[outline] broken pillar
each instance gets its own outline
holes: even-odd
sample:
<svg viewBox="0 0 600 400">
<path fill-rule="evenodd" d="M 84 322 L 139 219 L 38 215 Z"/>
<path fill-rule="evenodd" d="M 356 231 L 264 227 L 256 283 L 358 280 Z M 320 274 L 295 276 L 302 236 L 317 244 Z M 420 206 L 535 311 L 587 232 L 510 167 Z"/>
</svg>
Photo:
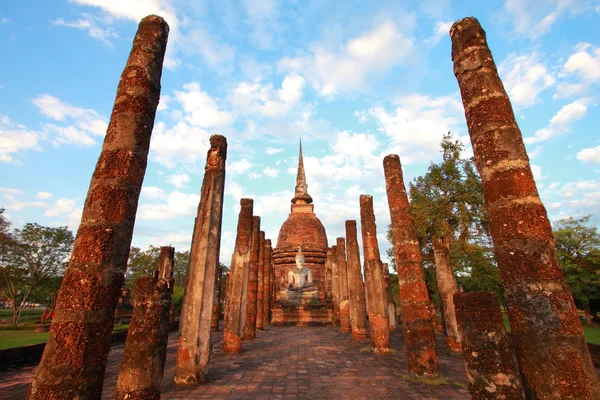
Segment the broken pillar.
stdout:
<svg viewBox="0 0 600 400">
<path fill-rule="evenodd" d="M 220 135 L 211 135 L 210 140 L 210 148 L 207 155 L 204 178 L 193 232 L 187 281 L 180 320 L 179 344 L 177 356 L 177 368 L 174 382 L 182 386 L 202 382 L 207 372 L 211 351 L 211 323 L 215 292 L 216 272 L 219 261 L 224 188 L 227 145 L 226 138 Z"/>
<path fill-rule="evenodd" d="M 219 324 L 221 312 L 221 290 L 222 272 L 222 268 L 218 264 L 216 273 L 215 296 L 212 313 L 211 320 L 211 332 L 219 332 Z"/>
<path fill-rule="evenodd" d="M 372 196 L 366 195 L 360 195 L 360 202 L 361 230 L 362 231 L 365 278 L 365 288 L 367 300 L 367 310 L 369 323 L 371 343 L 374 348 L 384 350 L 390 348 L 390 337 L 389 324 L 387 316 L 387 297 L 384 287 L 385 286 L 382 266 L 376 233 L 376 227 Z"/>
<path fill-rule="evenodd" d="M 395 306 L 393 301 L 391 285 L 391 280 L 389 272 L 389 267 L 388 263 L 382 263 L 382 268 L 384 276 L 385 288 L 387 298 L 388 318 L 389 326 L 391 332 L 396 330 L 396 313 Z"/>
<path fill-rule="evenodd" d="M 253 340 L 256 336 L 257 299 L 258 285 L 258 274 L 260 250 L 260 224 L 261 220 L 259 216 L 252 216 L 252 228 L 251 249 L 249 263 L 249 271 L 247 295 L 247 302 L 244 338 L 244 340 Z"/>
<path fill-rule="evenodd" d="M 160 81 L 169 28 L 161 17 L 153 15 L 141 19 L 127 63 L 121 76 L 113 109 L 101 153 L 92 177 L 70 260 L 62 281 L 46 347 L 27 396 L 29 399 L 54 398 L 58 399 L 75 398 L 99 399 L 101 395 L 116 306 L 126 268 L 140 192 L 146 168 L 151 135 L 160 94 Z"/>
<path fill-rule="evenodd" d="M 458 292 L 456 279 L 453 272 L 450 261 L 450 242 L 448 238 L 439 238 L 435 237 L 431 240 L 434 253 L 436 276 L 443 317 L 443 322 L 445 326 L 446 342 L 450 350 L 454 352 L 461 352 L 460 337 L 457 325 L 453 298 L 454 294 Z"/>
<path fill-rule="evenodd" d="M 519 377 L 507 336 L 499 304 L 495 295 L 490 292 L 462 292 L 454 295 L 454 300 L 458 325 L 462 340 L 462 347 L 467 375 L 469 382 L 469 391 L 472 399 L 505 399 L 518 400 L 524 398 Z"/>
<path fill-rule="evenodd" d="M 272 247 L 272 243 L 270 239 L 266 239 L 265 242 L 264 271 L 263 274 L 264 278 L 263 291 L 263 329 L 270 326 L 271 298 L 271 279 L 273 267 L 272 253 L 273 251 Z"/>
<path fill-rule="evenodd" d="M 544 207 L 538 193 L 520 131 L 516 123 L 511 105 L 498 74 L 492 55 L 487 45 L 485 32 L 475 18 L 466 18 L 455 23 L 450 30 L 455 75 L 459 84 L 469 132 L 478 170 L 482 179 L 484 198 L 489 215 L 490 229 L 494 244 L 494 251 L 504 289 L 510 323 L 520 370 L 527 398 L 561 398 L 600 399 L 600 386 L 583 333 L 582 327 L 572 295 L 559 267 L 555 251 L 553 232 Z"/>
<path fill-rule="evenodd" d="M 346 220 L 345 225 L 346 232 L 348 284 L 349 299 L 350 321 L 352 334 L 352 338 L 358 340 L 362 340 L 366 339 L 366 311 L 364 290 L 363 277 L 361 271 L 359 248 L 357 240 L 357 232 L 356 221 L 352 220 Z"/>
<path fill-rule="evenodd" d="M 227 297 L 225 304 L 224 326 L 223 351 L 228 354 L 236 354 L 241 352 L 242 348 L 242 339 L 244 335 L 245 310 L 248 302 L 243 297 L 247 295 L 244 288 L 248 286 L 244 281 L 248 279 L 249 261 L 251 248 L 252 226 L 253 200 L 248 198 L 241 198 L 240 203 L 241 207 L 238 220 L 236 241 L 230 267 L 228 282 Z"/>
<path fill-rule="evenodd" d="M 264 274 L 265 252 L 265 232 L 260 230 L 259 243 L 259 261 L 257 279 L 258 279 L 257 290 L 257 307 L 256 324 L 256 328 L 263 331 L 263 320 L 264 304 Z"/>
<path fill-rule="evenodd" d="M 327 248 L 327 253 L 325 265 L 325 296 L 327 301 L 332 301 L 332 265 L 330 251 L 331 253 L 331 248 Z"/>
<path fill-rule="evenodd" d="M 136 281 L 133 312 L 127 336 L 116 387 L 116 400 L 135 399 L 160 399 L 161 388 L 160 383 L 164 371 L 169 331 L 169 315 L 172 303 L 173 285 L 174 247 L 160 247 L 160 254 L 158 262 L 158 268 L 153 277 L 143 277 Z"/>
<path fill-rule="evenodd" d="M 340 329 L 345 332 L 351 332 L 348 288 L 348 281 L 347 268 L 345 244 L 345 239 L 342 237 L 337 238 L 336 261 L 338 277 L 338 285 L 339 295 L 338 299 L 339 303 L 339 307 Z"/>
<path fill-rule="evenodd" d="M 339 326 L 340 322 L 339 294 L 339 284 L 337 262 L 337 246 L 335 245 L 328 249 L 327 254 L 329 254 L 331 250 L 331 258 L 330 260 L 332 268 L 332 290 L 333 312 L 333 321 L 334 325 Z"/>
<path fill-rule="evenodd" d="M 407 194 L 404 183 L 400 160 L 397 155 L 392 154 L 385 157 L 383 162 L 386 185 L 386 191 L 390 210 L 392 238 L 396 268 L 398 276 L 401 320 L 407 352 L 409 371 L 413 374 L 435 376 L 439 374 L 439 368 L 436 350 L 436 342 L 432 308 L 426 283 L 425 274 L 422 263 L 422 255 Z"/>
</svg>

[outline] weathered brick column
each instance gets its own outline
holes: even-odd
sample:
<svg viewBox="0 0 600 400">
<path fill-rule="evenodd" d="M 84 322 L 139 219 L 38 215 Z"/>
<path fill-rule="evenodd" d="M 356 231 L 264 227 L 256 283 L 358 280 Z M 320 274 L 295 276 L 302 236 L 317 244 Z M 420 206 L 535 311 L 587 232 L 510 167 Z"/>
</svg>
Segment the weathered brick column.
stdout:
<svg viewBox="0 0 600 400">
<path fill-rule="evenodd" d="M 336 261 L 338 277 L 339 303 L 339 307 L 340 329 L 345 332 L 351 332 L 350 317 L 348 283 L 347 263 L 346 259 L 345 240 L 342 236 L 336 239 L 337 246 L 336 253 Z"/>
<path fill-rule="evenodd" d="M 326 299 L 331 302 L 333 298 L 332 293 L 332 262 L 331 258 L 333 254 L 331 248 L 327 248 L 327 253 L 325 265 L 325 287 Z"/>
<path fill-rule="evenodd" d="M 337 246 L 335 245 L 328 249 L 327 255 L 331 249 L 331 258 L 330 260 L 332 268 L 332 289 L 333 311 L 334 325 L 340 325 L 340 317 L 339 288 L 339 284 L 337 262 Z"/>
<path fill-rule="evenodd" d="M 457 283 L 450 262 L 450 243 L 448 239 L 433 238 L 432 245 L 434 252 L 435 266 L 439 297 L 441 302 L 443 315 L 443 321 L 446 331 L 446 342 L 450 350 L 456 352 L 461 352 L 460 337 L 457 325 L 453 298 L 454 294 L 458 292 Z"/>
<path fill-rule="evenodd" d="M 554 246 L 554 237 L 546 211 L 539 197 L 520 132 L 515 120 L 511 105 L 497 72 L 492 55 L 487 45 L 485 33 L 476 18 L 466 18 L 455 23 L 450 30 L 455 75 L 458 81 L 465 110 L 467 124 L 476 160 L 476 165 L 482 178 L 485 204 L 488 210 L 496 260 L 499 268 L 508 307 L 508 313 L 521 374 L 528 398 L 561 398 L 600 399 L 600 387 L 583 333 L 581 323 L 569 288 L 559 268 Z"/>
<path fill-rule="evenodd" d="M 211 332 L 219 332 L 219 323 L 221 312 L 221 305 L 220 307 L 221 299 L 221 288 L 222 272 L 222 268 L 218 264 L 216 272 L 215 295 L 212 312 L 211 319 Z"/>
<path fill-rule="evenodd" d="M 271 304 L 271 285 L 272 287 L 271 278 L 273 273 L 272 246 L 272 241 L 269 239 L 265 239 L 265 245 L 264 268 L 263 277 L 264 275 L 263 294 L 263 327 L 269 327 L 271 319 L 270 320 Z"/>
<path fill-rule="evenodd" d="M 366 295 L 368 299 L 367 303 L 371 343 L 376 349 L 386 349 L 390 348 L 390 337 L 389 324 L 387 316 L 387 307 L 386 302 L 387 298 L 384 287 L 384 280 L 382 266 L 376 233 L 376 227 L 372 196 L 366 195 L 360 195 L 360 202 L 361 228 L 362 233 L 363 245 L 365 277 L 365 285 Z"/>
<path fill-rule="evenodd" d="M 214 299 L 216 271 L 219 264 L 220 245 L 227 144 L 226 138 L 220 135 L 211 135 L 210 140 L 210 148 L 207 155 L 204 179 L 202 184 L 200 200 L 194 227 L 193 238 L 190 251 L 190 262 L 187 281 L 180 322 L 179 344 L 177 358 L 177 370 L 174 381 L 178 385 L 195 384 L 202 381 L 207 372 L 211 351 L 211 322 Z"/>
<path fill-rule="evenodd" d="M 247 295 L 247 301 L 244 340 L 251 340 L 255 339 L 256 333 L 257 302 L 258 282 L 258 274 L 260 250 L 260 226 L 261 220 L 259 216 L 252 216 L 252 228 L 251 249 L 249 263 L 249 271 Z"/>
<path fill-rule="evenodd" d="M 388 263 L 382 263 L 382 268 L 384 279 L 388 313 L 387 312 L 390 330 L 391 332 L 396 330 L 396 318 L 395 305 L 393 301 L 391 285 L 391 280 L 389 272 L 389 267 Z"/>
<path fill-rule="evenodd" d="M 70 261 L 62 282 L 46 347 L 28 394 L 29 399 L 55 398 L 59 399 L 76 398 L 97 399 L 101 397 L 104 374 L 114 320 L 114 313 L 126 268 L 140 192 L 146 168 L 151 134 L 160 94 L 160 81 L 169 28 L 161 17 L 150 15 L 140 22 L 129 58 L 120 79 L 115 102 L 101 153 L 92 177 Z"/>
<path fill-rule="evenodd" d="M 348 286 L 349 296 L 350 322 L 351 324 L 352 338 L 358 340 L 366 339 L 366 313 L 364 289 L 363 279 L 361 271 L 359 248 L 357 240 L 357 232 L 356 221 L 352 220 L 345 221 L 347 252 Z"/>
<path fill-rule="evenodd" d="M 257 295 L 257 307 L 256 324 L 256 328 L 263 331 L 264 293 L 264 275 L 265 253 L 265 232 L 260 230 L 259 245 L 259 260 L 258 271 L 257 278 L 258 276 Z"/>
<path fill-rule="evenodd" d="M 241 198 L 240 203 L 241 207 L 238 220 L 236 241 L 229 272 L 227 295 L 225 306 L 224 325 L 223 352 L 230 354 L 236 354 L 241 352 L 242 348 L 242 339 L 244 335 L 245 310 L 247 305 L 245 298 L 247 294 L 244 289 L 247 285 L 248 274 L 251 245 L 253 204 L 253 200 L 248 198 Z"/>
<path fill-rule="evenodd" d="M 524 399 L 519 378 L 505 329 L 499 303 L 492 292 L 472 292 L 470 293 L 458 293 L 454 295 L 454 301 L 459 329 L 462 339 L 462 346 L 466 370 L 469 381 L 469 391 L 472 399 L 480 400 L 493 398 L 504 399 Z"/>
<path fill-rule="evenodd" d="M 422 256 L 404 183 L 400 160 L 397 155 L 387 155 L 383 161 L 386 183 L 386 189 L 390 212 L 393 244 L 399 287 L 401 320 L 407 352 L 409 370 L 412 374 L 435 376 L 439 374 L 439 368 L 436 350 L 436 343 L 432 309 L 425 279 L 425 275 L 422 263 Z"/>
<path fill-rule="evenodd" d="M 172 302 L 173 284 L 173 272 L 175 248 L 168 247 L 161 247 L 157 270 L 153 277 L 144 277 L 137 280 L 134 301 L 134 308 L 121 363 L 116 389 L 116 400 L 135 399 L 160 399 L 161 388 L 160 382 L 163 377 L 169 331 L 169 314 Z"/>
</svg>

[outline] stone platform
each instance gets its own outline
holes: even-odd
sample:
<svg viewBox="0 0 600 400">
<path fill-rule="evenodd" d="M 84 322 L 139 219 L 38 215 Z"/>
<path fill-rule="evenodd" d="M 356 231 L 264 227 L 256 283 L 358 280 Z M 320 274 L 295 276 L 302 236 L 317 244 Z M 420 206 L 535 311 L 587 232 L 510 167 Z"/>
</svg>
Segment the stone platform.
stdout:
<svg viewBox="0 0 600 400">
<path fill-rule="evenodd" d="M 271 324 L 275 326 L 321 326 L 332 325 L 333 321 L 333 304 L 276 304 L 271 307 L 272 313 L 272 319 Z"/>
<path fill-rule="evenodd" d="M 165 374 L 161 399 L 318 399 L 439 399 L 448 400 L 469 398 L 466 386 L 467 381 L 462 357 L 449 355 L 442 338 L 438 336 L 440 368 L 447 380 L 445 384 L 433 385 L 407 378 L 407 361 L 400 328 L 391 334 L 391 338 L 396 354 L 386 355 L 376 355 L 370 352 L 369 341 L 353 341 L 349 334 L 341 332 L 338 327 L 273 327 L 264 331 L 257 331 L 256 340 L 244 343 L 244 351 L 238 355 L 223 355 L 222 350 L 222 331 L 213 336 L 213 350 L 206 382 L 196 387 L 177 387 L 173 383 L 177 345 L 177 333 L 171 333 L 168 349 Z M 14 400 L 24 398 L 35 370 L 32 366 L 0 373 L 0 400 Z M 124 345 L 115 345 L 110 349 L 102 399 L 114 399 L 116 381 Z"/>
</svg>

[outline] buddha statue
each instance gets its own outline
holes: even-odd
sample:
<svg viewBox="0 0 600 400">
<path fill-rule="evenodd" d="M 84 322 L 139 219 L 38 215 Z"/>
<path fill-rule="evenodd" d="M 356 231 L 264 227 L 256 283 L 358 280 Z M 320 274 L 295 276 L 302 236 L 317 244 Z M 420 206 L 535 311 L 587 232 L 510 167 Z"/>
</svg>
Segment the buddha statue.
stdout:
<svg viewBox="0 0 600 400">
<path fill-rule="evenodd" d="M 312 273 L 311 269 L 304 266 L 305 260 L 300 246 L 297 253 L 295 258 L 296 264 L 296 268 L 289 271 L 288 276 L 288 290 L 295 291 L 301 291 L 312 286 Z"/>
</svg>

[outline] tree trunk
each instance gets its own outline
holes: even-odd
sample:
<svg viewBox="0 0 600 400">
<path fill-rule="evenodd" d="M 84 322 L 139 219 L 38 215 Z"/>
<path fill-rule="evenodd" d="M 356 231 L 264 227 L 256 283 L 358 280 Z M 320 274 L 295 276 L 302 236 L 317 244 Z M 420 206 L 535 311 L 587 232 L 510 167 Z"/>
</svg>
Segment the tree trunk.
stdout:
<svg viewBox="0 0 600 400">
<path fill-rule="evenodd" d="M 593 325 L 591 309 L 590 306 L 589 301 L 584 301 L 583 304 L 585 316 L 586 321 L 588 325 Z"/>
</svg>

